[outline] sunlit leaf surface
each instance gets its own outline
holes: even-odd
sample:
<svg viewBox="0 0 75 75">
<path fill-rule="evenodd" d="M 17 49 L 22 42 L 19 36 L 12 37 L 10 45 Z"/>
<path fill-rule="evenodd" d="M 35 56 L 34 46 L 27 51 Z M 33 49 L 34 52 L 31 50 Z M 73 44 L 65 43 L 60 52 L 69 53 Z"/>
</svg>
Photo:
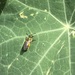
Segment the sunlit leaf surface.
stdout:
<svg viewBox="0 0 75 75">
<path fill-rule="evenodd" d="M 4 8 L 1 13 L 0 18 L 0 75 L 75 75 L 75 0 L 7 0 L 6 4 Z M 31 32 L 34 36 L 34 38 L 33 38 L 35 41 L 31 43 L 31 45 L 27 52 L 25 52 L 21 55 L 20 56 L 20 52 L 24 42 L 27 35 L 25 34 L 31 34 Z"/>
</svg>

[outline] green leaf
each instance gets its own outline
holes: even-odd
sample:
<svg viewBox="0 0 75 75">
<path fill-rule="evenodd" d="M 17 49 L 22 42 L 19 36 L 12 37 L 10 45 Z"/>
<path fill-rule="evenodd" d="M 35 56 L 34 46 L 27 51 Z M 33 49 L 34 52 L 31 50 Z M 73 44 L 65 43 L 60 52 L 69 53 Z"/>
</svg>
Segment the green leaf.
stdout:
<svg viewBox="0 0 75 75">
<path fill-rule="evenodd" d="M 0 74 L 3 75 L 75 75 L 75 58 L 74 60 L 75 54 L 75 0 L 7 0 L 6 4 L 0 16 Z M 20 53 L 26 37 L 27 35 L 25 34 L 33 34 L 34 36 L 33 38 L 35 41 L 31 43 L 31 44 L 28 50 L 21 55 L 20 54 Z"/>
</svg>

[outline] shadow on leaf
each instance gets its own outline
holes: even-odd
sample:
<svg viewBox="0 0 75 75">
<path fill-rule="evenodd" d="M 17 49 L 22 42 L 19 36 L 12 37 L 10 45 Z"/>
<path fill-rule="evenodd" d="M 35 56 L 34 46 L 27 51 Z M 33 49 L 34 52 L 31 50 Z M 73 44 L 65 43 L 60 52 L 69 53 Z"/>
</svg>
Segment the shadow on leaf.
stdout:
<svg viewBox="0 0 75 75">
<path fill-rule="evenodd" d="M 1 14 L 6 4 L 7 0 L 0 0 L 0 14 Z"/>
<path fill-rule="evenodd" d="M 25 53 L 27 50 L 28 49 L 24 50 L 23 46 L 20 52 L 20 55 L 24 55 L 22 54 Z"/>
</svg>

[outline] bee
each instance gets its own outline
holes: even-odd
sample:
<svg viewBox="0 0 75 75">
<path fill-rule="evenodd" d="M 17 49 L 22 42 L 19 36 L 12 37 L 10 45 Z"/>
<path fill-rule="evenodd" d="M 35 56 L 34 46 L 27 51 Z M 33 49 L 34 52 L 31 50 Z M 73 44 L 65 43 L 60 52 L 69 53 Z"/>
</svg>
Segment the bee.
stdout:
<svg viewBox="0 0 75 75">
<path fill-rule="evenodd" d="M 21 53 L 22 55 L 24 51 L 25 53 L 29 48 L 31 44 L 31 42 L 35 41 L 33 39 L 34 36 L 31 34 L 29 35 L 25 38 L 25 41 L 22 47 L 20 55 Z"/>
</svg>

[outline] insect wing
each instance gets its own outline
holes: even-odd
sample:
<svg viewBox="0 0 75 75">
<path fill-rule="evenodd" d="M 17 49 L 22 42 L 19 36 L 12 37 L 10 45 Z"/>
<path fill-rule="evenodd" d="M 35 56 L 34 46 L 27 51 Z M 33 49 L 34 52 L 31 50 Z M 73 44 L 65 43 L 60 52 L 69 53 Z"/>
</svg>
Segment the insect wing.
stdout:
<svg viewBox="0 0 75 75">
<path fill-rule="evenodd" d="M 25 41 L 22 48 L 23 51 L 27 51 L 28 47 L 27 45 L 27 41 Z"/>
<path fill-rule="evenodd" d="M 21 55 L 25 52 L 27 51 L 28 47 L 27 46 L 27 42 L 24 42 L 24 43 L 20 52 L 20 56 Z"/>
</svg>

